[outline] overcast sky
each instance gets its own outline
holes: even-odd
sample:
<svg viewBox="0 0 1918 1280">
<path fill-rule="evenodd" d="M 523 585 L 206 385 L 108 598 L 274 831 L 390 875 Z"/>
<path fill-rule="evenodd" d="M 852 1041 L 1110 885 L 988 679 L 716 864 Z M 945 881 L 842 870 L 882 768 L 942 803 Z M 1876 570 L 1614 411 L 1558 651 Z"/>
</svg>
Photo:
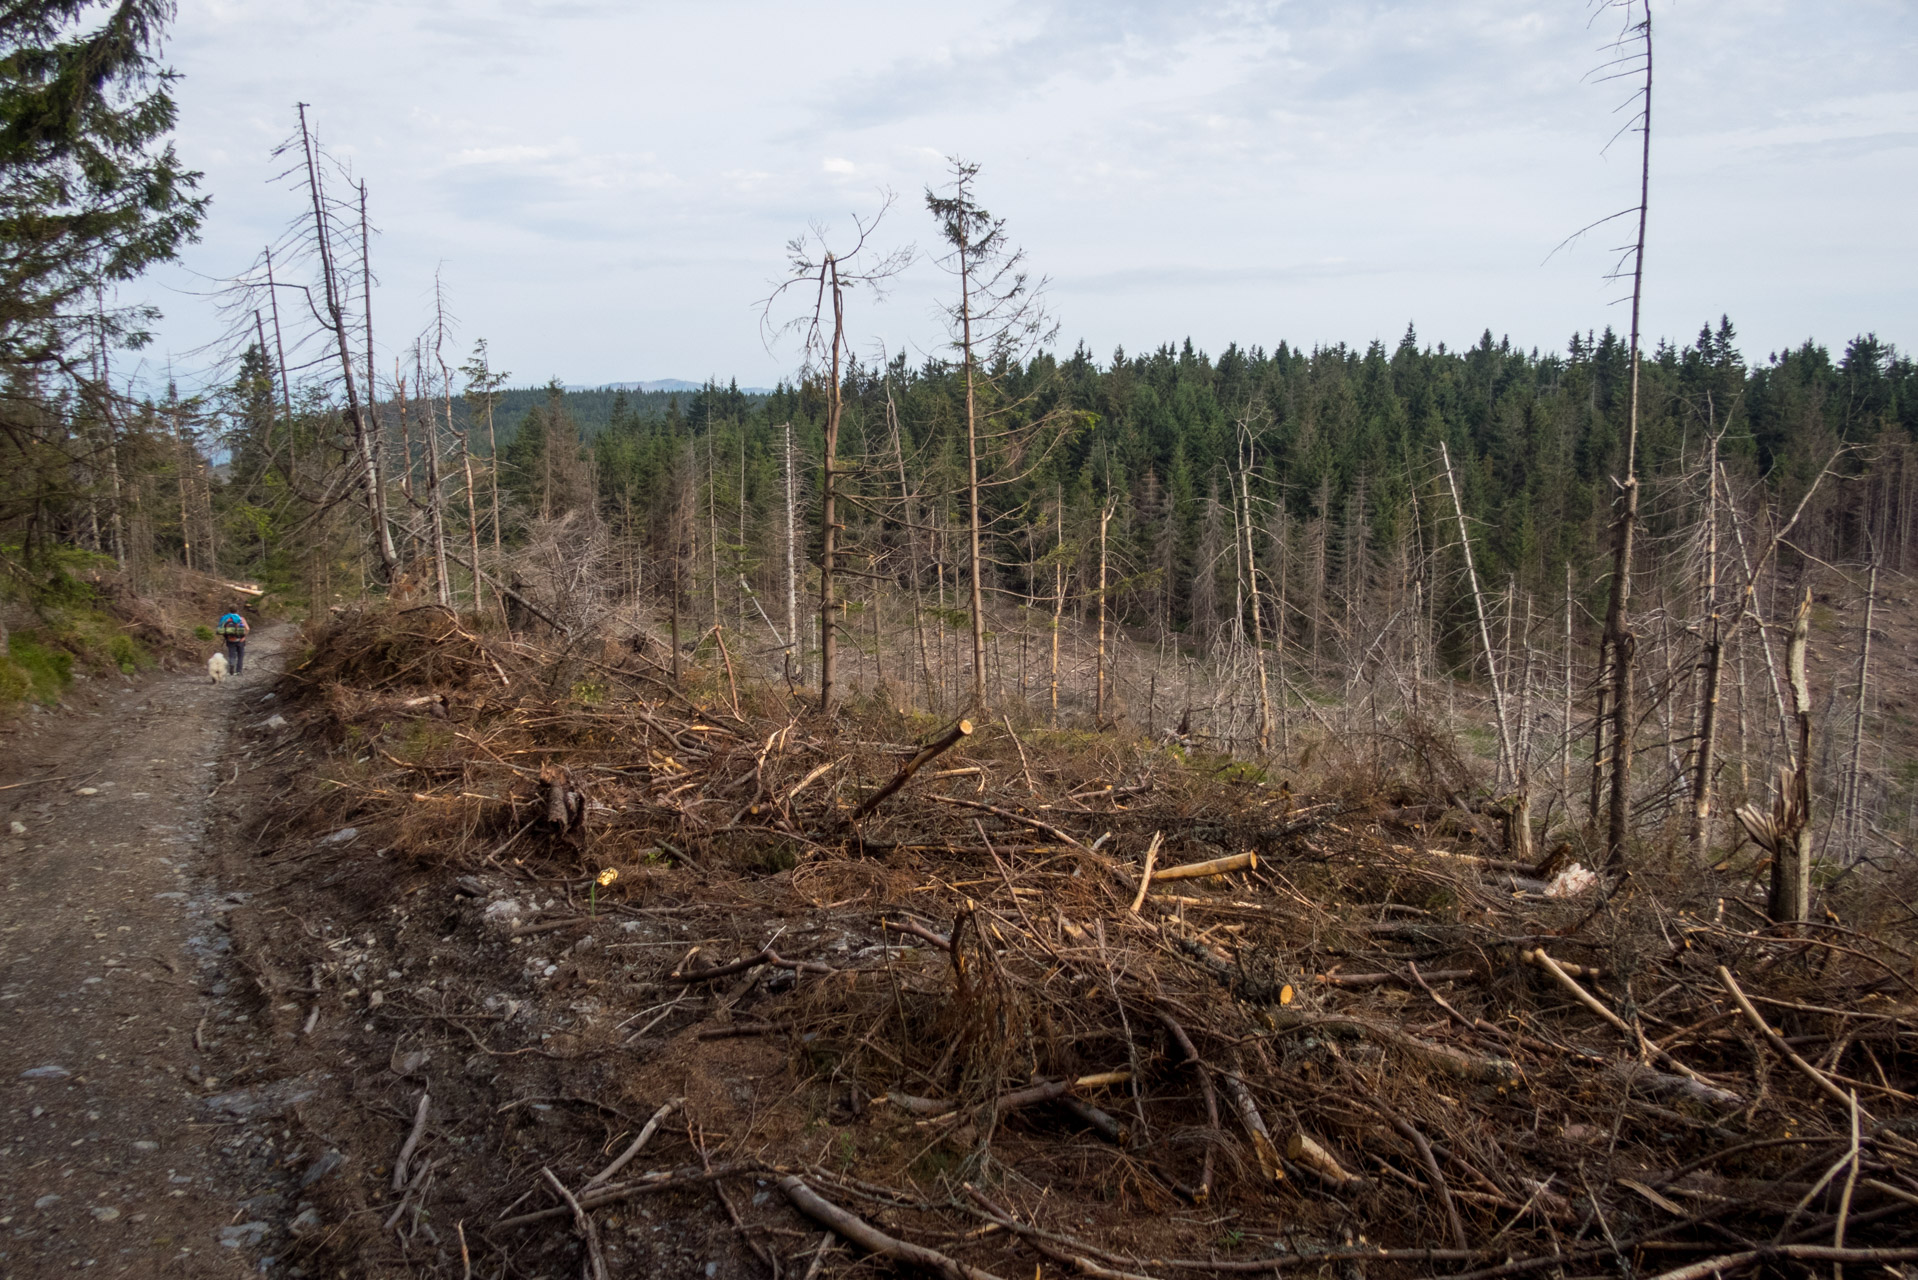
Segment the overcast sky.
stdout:
<svg viewBox="0 0 1918 1280">
<path fill-rule="evenodd" d="M 1527 347 L 1562 349 L 1571 331 L 1627 323 L 1605 274 L 1617 225 L 1550 257 L 1568 233 L 1635 200 L 1636 139 L 1606 147 L 1627 89 L 1591 78 L 1619 24 L 1581 1 L 1031 0 L 1003 3 L 512 0 L 183 0 L 165 57 L 180 72 L 178 149 L 215 199 L 201 242 L 143 289 L 169 313 L 152 358 L 196 381 L 220 322 L 195 291 L 245 268 L 300 210 L 271 155 L 306 100 L 325 144 L 370 187 L 382 346 L 398 347 L 430 318 L 433 273 L 441 270 L 464 348 L 483 335 L 515 383 L 716 377 L 765 386 L 796 369 L 797 349 L 763 342 L 758 305 L 784 266 L 784 242 L 816 221 L 840 235 L 895 191 L 879 243 L 933 245 L 923 194 L 957 154 L 982 165 L 977 194 L 1048 277 L 1063 351 L 1084 340 L 1099 359 L 1189 337 L 1200 346 L 1395 342 L 1410 321 L 1424 341 L 1468 344 L 1485 328 Z M 1910 222 L 1918 188 L 1918 9 L 1907 0 L 1677 0 L 1659 6 L 1646 332 L 1682 340 L 1729 312 L 1751 357 L 1811 338 L 1837 346 L 1866 329 L 1901 345 L 1918 339 L 1918 263 Z M 859 346 L 937 350 L 944 276 L 923 257 L 883 302 L 857 299 L 851 326 Z"/>
</svg>

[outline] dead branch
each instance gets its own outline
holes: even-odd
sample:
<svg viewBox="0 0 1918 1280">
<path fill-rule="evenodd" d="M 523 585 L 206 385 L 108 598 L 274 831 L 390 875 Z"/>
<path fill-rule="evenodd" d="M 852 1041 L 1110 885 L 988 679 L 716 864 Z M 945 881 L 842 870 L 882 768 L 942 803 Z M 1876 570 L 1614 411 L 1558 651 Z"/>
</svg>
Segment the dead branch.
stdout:
<svg viewBox="0 0 1918 1280">
<path fill-rule="evenodd" d="M 962 718 L 945 734 L 920 750 L 905 763 L 891 780 L 859 805 L 847 819 L 848 823 L 857 823 L 876 809 L 878 805 L 902 788 L 922 767 L 947 751 L 973 733 L 973 726 L 970 721 Z"/>
<path fill-rule="evenodd" d="M 542 1175 L 565 1202 L 570 1210 L 587 1249 L 593 1280 L 609 1280 L 603 1251 L 595 1224 L 577 1199 L 552 1172 L 549 1168 L 541 1168 Z"/>
<path fill-rule="evenodd" d="M 858 1217 L 821 1197 L 797 1175 L 785 1175 L 777 1181 L 781 1189 L 800 1212 L 873 1255 L 929 1272 L 946 1280 L 1000 1280 L 991 1273 L 960 1262 L 940 1252 L 890 1236 Z"/>
<path fill-rule="evenodd" d="M 1719 980 L 1751 1025 L 1778 1053 L 1829 1097 L 1848 1109 L 1854 1105 L 1853 1097 L 1842 1090 L 1826 1075 L 1796 1053 L 1762 1017 L 1751 1003 L 1727 967 L 1721 964 L 1716 970 Z"/>
</svg>

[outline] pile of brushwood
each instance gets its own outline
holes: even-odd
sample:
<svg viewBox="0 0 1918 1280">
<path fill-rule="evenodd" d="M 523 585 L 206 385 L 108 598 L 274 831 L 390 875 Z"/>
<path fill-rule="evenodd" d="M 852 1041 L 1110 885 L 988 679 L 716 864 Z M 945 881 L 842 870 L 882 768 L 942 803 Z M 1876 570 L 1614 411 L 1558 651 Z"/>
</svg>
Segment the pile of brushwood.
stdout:
<svg viewBox="0 0 1918 1280">
<path fill-rule="evenodd" d="M 380 1218 L 422 1260 L 435 1215 L 524 1275 L 545 1249 L 598 1276 L 632 1265 L 634 1215 L 676 1194 L 705 1197 L 767 1274 L 812 1277 L 868 1257 L 946 1277 L 1250 1274 L 1665 1275 L 1900 1269 L 1918 1256 L 1918 970 L 1897 886 L 1853 876 L 1828 892 L 1820 921 L 1782 928 L 1762 918 L 1750 858 L 1707 869 L 1650 840 L 1628 875 L 1593 879 L 1562 845 L 1540 862 L 1512 862 L 1495 802 L 1429 727 L 1318 741 L 1310 776 L 1204 754 L 1185 745 L 1022 727 L 1003 717 L 940 726 L 879 705 L 821 717 L 785 690 L 740 687 L 721 632 L 678 684 L 635 643 L 508 639 L 433 608 L 344 614 L 314 633 L 288 713 L 333 747 L 305 813 L 261 834 L 286 850 L 352 823 L 363 894 L 384 865 L 431 946 L 471 938 L 464 961 L 436 951 L 443 981 L 389 992 L 376 1016 L 402 1019 L 417 1053 L 471 1059 L 421 1092 Z M 489 1161 L 448 1138 L 537 1096 L 588 1101 L 590 1128 L 566 1141 L 493 1139 L 513 1158 Z M 315 946 L 309 991 L 349 982 L 329 965 L 385 969 L 406 939 L 369 934 Z M 744 1054 L 781 1077 L 747 1102 L 708 1086 Z M 421 1215 L 436 1187 L 459 1186 L 459 1205 Z"/>
</svg>

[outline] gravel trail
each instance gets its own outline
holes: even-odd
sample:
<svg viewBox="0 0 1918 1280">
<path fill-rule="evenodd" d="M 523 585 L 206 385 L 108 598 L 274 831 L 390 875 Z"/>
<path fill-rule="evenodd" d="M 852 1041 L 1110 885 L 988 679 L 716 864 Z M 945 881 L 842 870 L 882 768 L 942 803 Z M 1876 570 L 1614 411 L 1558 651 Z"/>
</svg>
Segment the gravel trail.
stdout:
<svg viewBox="0 0 1918 1280">
<path fill-rule="evenodd" d="M 283 625 L 255 632 L 246 674 L 215 687 L 203 674 L 76 682 L 64 711 L 35 711 L 0 729 L 0 1088 L 0 1276 L 26 1278 L 82 1271 L 137 1276 L 297 1275 L 272 1258 L 317 1153 L 287 1150 L 275 1118 L 298 1102 L 300 1080 L 274 1079 L 275 1046 L 248 1009 L 248 982 L 233 963 L 224 914 L 245 897 L 215 883 L 222 818 L 245 783 L 235 728 L 273 714 L 271 687 L 294 629 Z"/>
</svg>

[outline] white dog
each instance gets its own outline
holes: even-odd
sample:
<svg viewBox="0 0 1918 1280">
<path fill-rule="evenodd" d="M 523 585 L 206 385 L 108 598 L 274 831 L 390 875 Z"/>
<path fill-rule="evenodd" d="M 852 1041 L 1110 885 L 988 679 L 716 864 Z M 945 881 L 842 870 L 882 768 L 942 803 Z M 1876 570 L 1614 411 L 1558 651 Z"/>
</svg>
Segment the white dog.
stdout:
<svg viewBox="0 0 1918 1280">
<path fill-rule="evenodd" d="M 207 667 L 211 682 L 216 685 L 224 681 L 228 675 L 228 664 L 224 653 L 216 653 L 207 660 Z"/>
</svg>

